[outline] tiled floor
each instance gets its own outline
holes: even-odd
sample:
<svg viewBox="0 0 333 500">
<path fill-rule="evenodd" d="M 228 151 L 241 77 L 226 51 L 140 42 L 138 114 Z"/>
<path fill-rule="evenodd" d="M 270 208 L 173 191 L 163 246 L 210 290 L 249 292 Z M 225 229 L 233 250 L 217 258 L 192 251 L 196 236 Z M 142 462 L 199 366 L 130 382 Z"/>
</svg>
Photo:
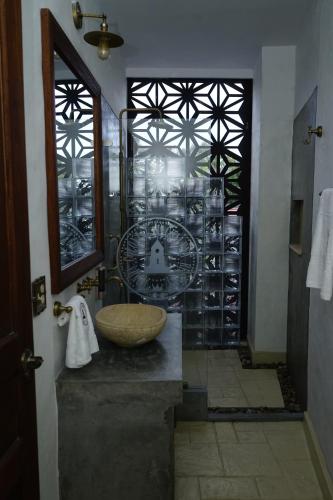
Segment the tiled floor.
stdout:
<svg viewBox="0 0 333 500">
<path fill-rule="evenodd" d="M 208 403 L 210 407 L 269 407 L 280 408 L 284 407 L 283 399 L 276 371 L 275 369 L 243 369 L 238 354 L 237 350 L 199 350 L 197 351 L 183 351 L 183 365 L 184 381 L 188 382 L 190 386 L 207 386 L 208 390 Z"/>
<path fill-rule="evenodd" d="M 233 423 L 178 422 L 175 434 L 176 500 L 255 500 L 259 499 L 272 500 L 323 500 L 322 495 L 310 457 L 302 422 Z"/>
</svg>

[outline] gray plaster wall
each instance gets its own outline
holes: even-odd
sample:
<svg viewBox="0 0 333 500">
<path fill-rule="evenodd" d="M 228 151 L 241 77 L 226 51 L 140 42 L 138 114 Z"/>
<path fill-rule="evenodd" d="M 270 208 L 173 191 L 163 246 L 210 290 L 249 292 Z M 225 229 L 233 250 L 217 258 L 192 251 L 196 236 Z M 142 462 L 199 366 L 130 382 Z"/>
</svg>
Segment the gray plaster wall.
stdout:
<svg viewBox="0 0 333 500">
<path fill-rule="evenodd" d="M 296 68 L 296 114 L 313 91 L 314 87 L 318 84 L 318 96 L 317 123 L 324 127 L 324 137 L 320 140 L 316 140 L 316 159 L 315 164 L 313 221 L 315 222 L 318 209 L 319 198 L 318 194 L 322 189 L 333 186 L 333 33 L 333 4 L 331 0 L 319 0 L 314 2 L 313 9 L 308 16 L 308 23 L 304 28 L 302 37 L 297 45 Z M 312 290 L 310 297 L 310 314 L 309 321 L 308 412 L 326 460 L 329 471 L 333 475 L 333 368 L 333 308 L 332 301 L 326 302 L 320 299 L 318 291 Z"/>
<path fill-rule="evenodd" d="M 289 223 L 292 153 L 292 133 L 294 113 L 295 78 L 295 47 L 291 46 L 281 47 L 262 47 L 254 82 L 254 122 L 252 145 L 253 149 L 252 156 L 251 220 L 250 225 L 251 238 L 250 263 L 249 314 L 250 326 L 250 340 L 252 350 L 262 352 L 286 352 L 288 287 L 289 235 Z"/>
<path fill-rule="evenodd" d="M 37 413 L 41 500 L 58 500 L 58 440 L 57 407 L 55 385 L 55 379 L 63 367 L 67 335 L 67 328 L 58 328 L 52 312 L 53 301 L 58 300 L 65 304 L 76 291 L 76 282 L 60 294 L 52 296 L 50 292 L 50 274 L 47 213 L 45 144 L 43 90 L 41 56 L 41 47 L 40 8 L 49 8 L 58 21 L 77 50 L 102 87 L 102 91 L 116 112 L 126 103 L 126 88 L 125 71 L 120 48 L 112 54 L 110 61 L 103 62 L 98 59 L 95 48 L 88 45 L 83 39 L 84 29 L 97 25 L 92 22 L 85 23 L 85 28 L 77 32 L 72 20 L 70 0 L 22 0 L 24 74 L 25 111 L 26 129 L 26 148 L 28 187 L 29 219 L 31 266 L 31 279 L 33 280 L 42 275 L 46 275 L 47 297 L 47 309 L 33 321 L 35 353 L 44 357 L 44 363 L 36 373 Z M 97 12 L 103 10 L 101 0 L 92 2 L 82 1 L 81 6 L 84 11 L 92 6 Z M 90 310 L 93 314 L 97 304 L 94 291 L 88 298 Z M 93 276 L 95 271 L 91 270 L 88 275 Z M 111 13 L 107 7 L 107 15 Z"/>
</svg>

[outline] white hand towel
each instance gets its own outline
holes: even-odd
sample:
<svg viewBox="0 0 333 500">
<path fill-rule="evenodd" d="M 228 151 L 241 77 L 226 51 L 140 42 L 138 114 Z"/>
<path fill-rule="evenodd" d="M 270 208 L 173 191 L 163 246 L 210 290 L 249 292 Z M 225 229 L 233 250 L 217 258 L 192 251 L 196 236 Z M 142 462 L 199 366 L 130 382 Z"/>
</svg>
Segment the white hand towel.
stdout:
<svg viewBox="0 0 333 500">
<path fill-rule="evenodd" d="M 66 359 L 65 363 L 68 368 L 79 368 L 87 364 L 92 360 L 91 355 L 99 350 L 98 344 L 89 310 L 85 300 L 81 295 L 74 295 L 66 305 L 67 306 L 71 306 L 74 310 L 70 313 L 62 313 L 58 319 L 58 326 L 64 326 L 69 320 L 69 327 L 66 354 Z"/>
<path fill-rule="evenodd" d="M 320 289 L 320 295 L 323 300 L 329 301 L 332 297 L 333 281 L 333 189 L 325 189 L 322 193 L 316 223 L 313 240 L 310 261 L 308 269 L 306 285 L 308 287 Z"/>
</svg>

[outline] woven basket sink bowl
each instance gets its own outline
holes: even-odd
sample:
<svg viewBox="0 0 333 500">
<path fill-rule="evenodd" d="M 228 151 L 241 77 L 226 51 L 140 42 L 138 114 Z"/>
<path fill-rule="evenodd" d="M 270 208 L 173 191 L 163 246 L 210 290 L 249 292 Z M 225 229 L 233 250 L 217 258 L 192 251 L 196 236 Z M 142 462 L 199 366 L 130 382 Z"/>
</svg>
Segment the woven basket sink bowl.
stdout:
<svg viewBox="0 0 333 500">
<path fill-rule="evenodd" d="M 104 337 L 118 345 L 124 347 L 134 347 L 149 342 L 158 336 L 161 332 L 165 324 L 167 317 L 166 311 L 159 307 L 142 304 L 114 304 L 116 305 L 107 306 L 99 310 L 96 315 L 96 325 Z"/>
</svg>

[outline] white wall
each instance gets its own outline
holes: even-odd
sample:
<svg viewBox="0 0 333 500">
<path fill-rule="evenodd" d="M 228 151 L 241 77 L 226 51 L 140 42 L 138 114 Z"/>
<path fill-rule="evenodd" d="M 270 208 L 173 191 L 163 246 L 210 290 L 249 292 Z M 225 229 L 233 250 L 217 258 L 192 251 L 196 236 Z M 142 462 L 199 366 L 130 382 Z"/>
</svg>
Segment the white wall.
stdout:
<svg viewBox="0 0 333 500">
<path fill-rule="evenodd" d="M 216 68 L 155 68 L 147 67 L 143 68 L 141 67 L 137 68 L 129 67 L 126 70 L 126 77 L 142 78 L 146 77 L 157 78 L 244 78 L 242 79 L 253 78 L 253 68 L 239 68 L 231 69 L 215 67 Z"/>
<path fill-rule="evenodd" d="M 289 219 L 291 180 L 292 139 L 295 81 L 295 47 L 263 47 L 254 82 L 254 108 L 253 151 L 251 202 L 252 206 L 251 215 L 250 300 L 249 299 L 250 339 L 252 350 L 260 352 L 285 352 L 286 348 L 289 242 Z"/>
<path fill-rule="evenodd" d="M 65 303 L 75 292 L 75 283 L 56 297 L 50 295 L 50 278 L 46 194 L 46 172 L 44 130 L 44 119 L 41 53 L 40 8 L 49 8 L 52 12 L 102 87 L 102 91 L 116 113 L 126 104 L 126 86 L 124 66 L 121 57 L 121 49 L 112 53 L 110 61 L 102 62 L 97 58 L 96 49 L 83 42 L 83 29 L 78 33 L 73 24 L 71 14 L 71 2 L 67 0 L 22 0 L 23 19 L 24 77 L 27 156 L 28 190 L 30 231 L 31 266 L 32 280 L 41 275 L 46 275 L 48 308 L 40 316 L 34 319 L 34 333 L 35 353 L 44 357 L 44 364 L 36 373 L 38 436 L 40 470 L 41 500 L 58 500 L 57 408 L 55 390 L 55 380 L 64 364 L 66 330 L 60 329 L 56 326 L 56 321 L 52 314 L 52 306 L 55 299 Z M 81 2 L 82 9 L 99 11 L 101 2 L 94 0 L 94 2 Z M 89 301 L 91 311 L 94 312 L 94 291 Z M 92 29 L 96 25 L 91 21 L 87 28 Z"/>
<path fill-rule="evenodd" d="M 297 60 L 296 115 L 318 84 L 317 124 L 324 126 L 324 138 L 316 140 L 316 155 L 314 189 L 314 223 L 317 215 L 319 199 L 318 193 L 325 188 L 333 186 L 333 37 L 333 4 L 331 0 L 317 0 L 313 13 L 309 12 L 309 21 L 297 46 Z M 308 411 L 311 419 L 330 472 L 333 477 L 333 335 L 333 306 L 332 301 L 326 302 L 320 299 L 318 291 L 312 290 L 310 298 L 309 336 L 308 393 Z"/>
</svg>

